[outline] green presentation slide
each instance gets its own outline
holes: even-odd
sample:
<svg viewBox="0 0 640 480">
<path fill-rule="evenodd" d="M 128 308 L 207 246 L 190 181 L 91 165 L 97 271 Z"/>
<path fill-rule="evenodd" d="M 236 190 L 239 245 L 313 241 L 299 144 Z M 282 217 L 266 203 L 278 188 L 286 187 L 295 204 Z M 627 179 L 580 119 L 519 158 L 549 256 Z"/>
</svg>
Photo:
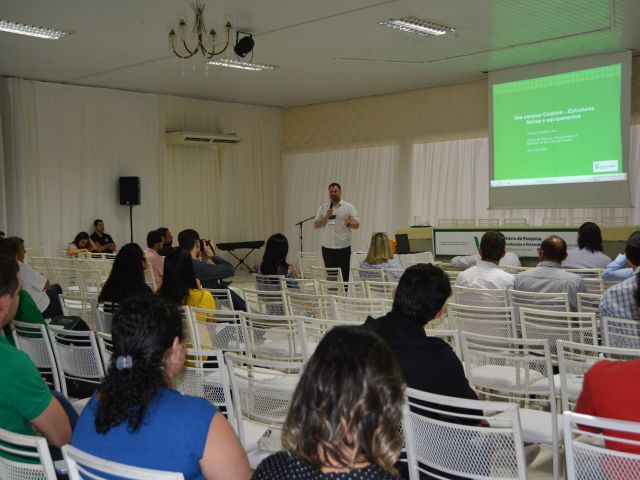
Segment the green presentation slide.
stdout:
<svg viewBox="0 0 640 480">
<path fill-rule="evenodd" d="M 494 84 L 492 88 L 494 173 L 491 182 L 491 187 L 562 183 L 572 183 L 625 180 L 627 174 L 623 171 L 620 110 L 621 100 L 622 64 L 614 64 L 606 66 L 524 80 Z"/>
</svg>

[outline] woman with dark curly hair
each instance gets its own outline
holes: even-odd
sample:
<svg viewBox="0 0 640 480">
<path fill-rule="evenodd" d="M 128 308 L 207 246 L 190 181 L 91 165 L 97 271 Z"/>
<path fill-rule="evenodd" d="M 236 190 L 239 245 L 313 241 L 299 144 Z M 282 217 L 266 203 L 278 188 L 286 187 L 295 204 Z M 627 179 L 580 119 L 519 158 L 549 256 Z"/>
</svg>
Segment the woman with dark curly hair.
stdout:
<svg viewBox="0 0 640 480">
<path fill-rule="evenodd" d="M 112 330 L 113 352 L 107 376 L 84 410 L 76 426 L 71 444 L 84 451 L 109 460 L 134 466 L 183 473 L 185 479 L 246 480 L 251 476 L 247 459 L 239 440 L 223 415 L 207 401 L 201 398 L 186 396 L 170 387 L 183 366 L 185 356 L 179 307 L 156 296 L 147 296 L 126 300 L 114 317 Z"/>
<path fill-rule="evenodd" d="M 376 479 L 385 480 L 399 478 L 394 467 L 403 446 L 403 440 L 398 429 L 404 397 L 402 378 L 392 352 L 382 339 L 375 334 L 360 327 L 342 326 L 333 329 L 322 339 L 306 367 L 295 390 L 282 435 L 284 451 L 273 455 L 264 460 L 255 471 L 253 480 L 281 479 Z"/>
<path fill-rule="evenodd" d="M 118 304 L 129 298 L 140 295 L 149 294 L 153 293 L 151 289 L 146 283 L 144 273 L 145 268 L 148 266 L 141 247 L 135 243 L 130 243 L 123 246 L 116 256 L 111 271 L 107 280 L 103 286 L 99 295 L 99 301 L 103 303 L 106 302 L 114 304 Z"/>
</svg>

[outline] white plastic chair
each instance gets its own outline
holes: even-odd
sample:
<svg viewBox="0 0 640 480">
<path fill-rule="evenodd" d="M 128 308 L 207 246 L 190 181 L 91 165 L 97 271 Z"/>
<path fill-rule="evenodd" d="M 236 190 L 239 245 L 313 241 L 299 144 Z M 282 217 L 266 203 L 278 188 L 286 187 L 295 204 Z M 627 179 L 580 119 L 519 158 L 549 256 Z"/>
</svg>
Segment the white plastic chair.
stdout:
<svg viewBox="0 0 640 480">
<path fill-rule="evenodd" d="M 464 305 L 449 303 L 447 306 L 450 324 L 459 330 L 477 334 L 505 338 L 513 338 L 518 336 L 518 330 L 513 309 L 512 307 L 483 307 Z"/>
<path fill-rule="evenodd" d="M 86 297 L 73 295 L 71 296 L 61 294 L 58 295 L 63 314 L 66 316 L 79 316 L 84 320 L 91 329 L 96 329 L 96 317 L 95 312 L 92 307 L 92 302 L 96 302 L 94 297 Z"/>
<path fill-rule="evenodd" d="M 632 449 L 640 453 L 640 423 L 592 416 L 570 412 L 565 412 L 563 416 L 567 471 L 567 480 L 635 479 L 640 478 L 640 454 L 627 452 L 612 448 L 623 443 L 626 449 Z"/>
<path fill-rule="evenodd" d="M 66 297 L 84 297 L 81 286 L 79 274 L 77 268 L 69 268 L 55 267 L 55 276 L 57 283 L 62 287 L 62 294 Z"/>
<path fill-rule="evenodd" d="M 350 271 L 351 280 L 356 282 L 363 281 L 384 281 L 385 275 L 384 270 L 382 269 L 369 268 L 369 269 L 354 267 L 352 267 Z"/>
<path fill-rule="evenodd" d="M 224 352 L 229 351 L 241 353 L 245 353 L 245 340 L 240 318 L 240 312 L 229 310 L 212 310 L 190 307 L 190 315 L 192 322 L 195 335 L 194 349 L 211 349 L 220 350 Z"/>
<path fill-rule="evenodd" d="M 269 315 L 287 315 L 284 294 L 282 291 L 266 291 L 243 289 L 243 294 L 246 304 L 248 312 Z"/>
<path fill-rule="evenodd" d="M 317 295 L 319 293 L 318 289 L 317 280 L 310 278 L 303 278 L 301 279 L 281 279 L 281 290 L 285 292 L 289 292 L 307 294 Z"/>
<path fill-rule="evenodd" d="M 468 287 L 455 285 L 453 287 L 453 293 L 456 303 L 464 305 L 473 305 L 483 307 L 508 307 L 508 301 L 507 294 L 505 289 L 492 289 Z"/>
<path fill-rule="evenodd" d="M 568 219 L 564 218 L 543 217 L 542 221 L 542 225 L 545 226 L 562 226 L 566 225 Z"/>
<path fill-rule="evenodd" d="M 342 275 L 342 270 L 337 267 L 330 267 L 330 268 L 315 266 L 311 266 L 311 273 L 313 279 L 320 280 L 324 280 L 340 282 L 346 281 L 345 280 Z"/>
<path fill-rule="evenodd" d="M 438 219 L 438 226 L 453 227 L 457 226 L 456 225 L 456 219 L 450 219 L 445 218 L 441 219 Z"/>
<path fill-rule="evenodd" d="M 504 402 L 489 402 L 443 396 L 407 388 L 407 401 L 403 408 L 402 430 L 405 440 L 410 480 L 419 480 L 422 473 L 426 476 L 431 474 L 435 478 L 450 478 L 445 475 L 454 475 L 458 477 L 479 479 L 498 478 L 505 480 L 527 478 L 526 464 L 517 405 Z M 500 423 L 487 428 L 476 424 L 490 419 L 482 411 L 500 412 Z"/>
<path fill-rule="evenodd" d="M 467 218 L 465 219 L 456 219 L 456 221 L 455 225 L 458 227 L 475 226 L 475 218 Z"/>
<path fill-rule="evenodd" d="M 528 223 L 526 218 L 504 218 L 503 221 L 503 226 L 520 226 L 527 225 Z"/>
<path fill-rule="evenodd" d="M 119 478 L 135 480 L 184 480 L 183 474 L 178 472 L 169 472 L 136 467 L 115 462 L 91 455 L 80 450 L 70 445 L 64 445 L 62 449 L 65 461 L 68 467 L 70 480 L 81 480 L 85 478 L 100 480 L 114 477 Z"/>
<path fill-rule="evenodd" d="M 500 224 L 500 219 L 480 218 L 478 220 L 478 225 L 481 226 L 499 226 Z"/>
<path fill-rule="evenodd" d="M 230 289 L 204 289 L 211 293 L 214 299 L 216 310 L 234 310 Z"/>
<path fill-rule="evenodd" d="M 604 344 L 611 347 L 635 349 L 640 349 L 640 321 L 636 320 L 607 317 L 601 318 Z"/>
<path fill-rule="evenodd" d="M 335 319 L 331 300 L 331 296 L 306 294 L 302 293 L 295 293 L 291 290 L 286 292 L 285 299 L 287 303 L 287 311 L 292 316 L 299 316 L 324 319 Z"/>
<path fill-rule="evenodd" d="M 393 302 L 389 300 L 377 299 L 354 298 L 350 297 L 335 296 L 331 298 L 333 313 L 333 318 L 339 321 L 345 321 L 350 323 L 354 323 L 358 322 L 363 323 L 370 316 L 375 317 L 379 317 L 387 313 L 391 310 Z"/>
<path fill-rule="evenodd" d="M 369 281 L 365 283 L 365 287 L 367 294 L 367 298 L 376 299 L 380 299 L 393 300 L 394 296 L 394 292 L 397 287 L 397 282 L 375 282 Z"/>
<path fill-rule="evenodd" d="M 350 322 L 302 317 L 298 317 L 298 325 L 300 332 L 300 337 L 302 345 L 303 356 L 306 362 L 315 351 L 315 349 L 325 334 L 335 327 L 338 326 L 348 325 Z M 360 322 L 353 322 L 352 325 L 360 325 Z"/>
<path fill-rule="evenodd" d="M 482 395 L 490 399 L 505 400 L 518 403 L 520 407 L 520 414 L 523 441 L 542 444 L 550 448 L 553 459 L 553 479 L 557 480 L 561 469 L 559 451 L 562 437 L 558 430 L 558 418 L 557 414 L 553 370 L 548 340 L 507 339 L 478 335 L 462 332 L 461 337 L 466 375 L 471 385 Z M 497 415 L 490 423 L 501 419 L 501 415 Z"/>
<path fill-rule="evenodd" d="M 118 304 L 108 304 L 98 303 L 96 299 L 88 299 L 89 303 L 91 307 L 92 315 L 95 320 L 94 325 L 92 328 L 100 332 L 109 333 L 110 335 L 112 328 L 112 323 L 114 314 L 118 307 Z"/>
<path fill-rule="evenodd" d="M 404 273 L 404 269 L 385 269 L 384 271 L 385 277 L 385 281 L 388 282 L 394 282 L 398 283 L 400 278 L 403 274 Z"/>
<path fill-rule="evenodd" d="M 357 298 L 367 298 L 365 287 L 365 283 L 363 281 L 351 282 L 338 282 L 323 280 L 318 280 L 319 294 L 324 295 L 332 295 L 345 296 Z"/>
<path fill-rule="evenodd" d="M 94 331 L 78 331 L 66 330 L 62 327 L 50 325 L 49 330 L 61 385 L 61 392 L 67 397 L 67 380 L 78 380 L 97 385 L 101 382 L 105 374 Z"/>
<path fill-rule="evenodd" d="M 281 284 L 280 280 L 284 278 L 284 275 L 264 275 L 259 273 L 255 273 L 255 286 L 256 290 L 267 291 L 281 291 Z"/>
<path fill-rule="evenodd" d="M 569 312 L 568 292 L 551 293 L 529 292 L 514 290 L 507 290 L 508 301 L 510 306 L 514 307 L 514 311 L 517 316 L 521 307 L 542 310 Z"/>
<path fill-rule="evenodd" d="M 625 226 L 629 225 L 629 217 L 625 216 L 620 216 L 618 217 L 603 217 L 601 220 L 601 224 L 604 226 Z"/>
<path fill-rule="evenodd" d="M 106 333 L 102 332 L 95 332 L 98 348 L 102 362 L 105 375 L 108 373 L 111 362 L 112 355 L 113 351 L 113 343 L 111 334 Z"/>
<path fill-rule="evenodd" d="M 462 361 L 462 350 L 461 345 L 460 332 L 456 330 L 433 329 L 428 327 L 434 322 L 429 322 L 425 328 L 425 332 L 426 336 L 431 337 L 436 337 L 440 338 L 449 344 L 452 348 L 457 357 Z"/>
<path fill-rule="evenodd" d="M 304 358 L 297 317 L 261 315 L 241 312 L 241 321 L 247 355 L 256 358 L 273 361 L 303 362 Z"/>
<path fill-rule="evenodd" d="M 54 466 L 49 450 L 46 439 L 42 437 L 33 435 L 24 435 L 11 432 L 0 428 L 0 477 L 4 480 L 56 480 L 56 474 Z M 7 456 L 15 454 L 18 451 L 23 460 L 6 458 Z"/>
<path fill-rule="evenodd" d="M 302 278 L 313 278 L 311 269 L 313 266 L 320 267 L 324 267 L 324 262 L 320 252 L 298 252 L 297 255 L 299 271 Z"/>
<path fill-rule="evenodd" d="M 82 269 L 77 271 L 83 296 L 93 298 L 98 298 L 100 292 L 104 283 L 104 275 L 99 269 Z M 154 279 L 153 283 L 154 291 L 156 290 L 155 285 L 155 278 L 153 274 L 150 275 Z M 150 270 L 149 268 L 145 272 Z"/>
<path fill-rule="evenodd" d="M 16 348 L 27 353 L 40 372 L 44 374 L 45 378 L 52 378 L 50 383 L 47 379 L 47 383 L 57 391 L 61 391 L 60 381 L 55 356 L 49 335 L 44 325 L 13 321 L 12 324 L 14 328 L 14 339 L 16 344 Z"/>
</svg>

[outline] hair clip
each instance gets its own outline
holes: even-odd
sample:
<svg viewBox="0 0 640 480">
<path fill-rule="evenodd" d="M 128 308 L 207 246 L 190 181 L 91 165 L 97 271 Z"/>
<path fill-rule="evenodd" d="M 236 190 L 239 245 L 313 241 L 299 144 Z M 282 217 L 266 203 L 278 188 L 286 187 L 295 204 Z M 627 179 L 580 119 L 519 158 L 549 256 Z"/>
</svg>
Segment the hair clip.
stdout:
<svg viewBox="0 0 640 480">
<path fill-rule="evenodd" d="M 118 370 L 129 369 L 133 366 L 132 357 L 128 355 L 126 356 L 118 356 L 115 363 L 116 367 Z"/>
</svg>

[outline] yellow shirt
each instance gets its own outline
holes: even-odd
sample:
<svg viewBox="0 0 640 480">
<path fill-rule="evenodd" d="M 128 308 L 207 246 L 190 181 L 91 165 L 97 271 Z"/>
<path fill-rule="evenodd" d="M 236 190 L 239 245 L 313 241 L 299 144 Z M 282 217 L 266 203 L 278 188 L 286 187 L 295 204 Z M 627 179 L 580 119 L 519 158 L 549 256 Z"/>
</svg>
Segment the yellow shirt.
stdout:
<svg viewBox="0 0 640 480">
<path fill-rule="evenodd" d="M 213 310 L 215 310 L 215 302 L 211 293 L 203 289 L 190 289 L 188 297 L 185 306 Z"/>
</svg>

